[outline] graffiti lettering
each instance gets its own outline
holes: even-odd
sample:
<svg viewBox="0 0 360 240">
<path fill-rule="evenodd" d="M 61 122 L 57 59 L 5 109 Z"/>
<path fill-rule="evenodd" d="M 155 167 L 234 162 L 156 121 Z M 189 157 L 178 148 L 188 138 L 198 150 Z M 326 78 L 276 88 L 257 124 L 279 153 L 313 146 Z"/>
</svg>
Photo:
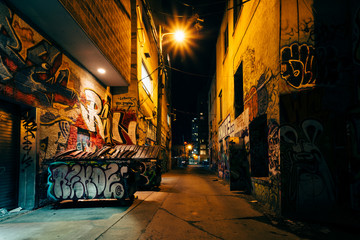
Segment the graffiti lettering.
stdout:
<svg viewBox="0 0 360 240">
<path fill-rule="evenodd" d="M 33 145 L 35 141 L 37 126 L 35 122 L 35 118 L 29 117 L 29 112 L 26 112 L 26 113 L 22 115 L 22 119 L 23 141 L 21 142 L 22 148 L 22 152 L 21 165 L 22 171 L 23 171 L 30 166 L 34 159 L 33 158 L 31 152 Z"/>
<path fill-rule="evenodd" d="M 116 104 L 117 108 L 124 109 L 126 109 L 128 111 L 131 109 L 129 108 L 135 107 L 137 104 L 137 99 L 134 97 L 119 97 L 116 102 Z"/>
<path fill-rule="evenodd" d="M 315 74 L 314 48 L 311 46 L 306 44 L 300 45 L 297 43 L 293 43 L 291 46 L 281 49 L 281 74 L 282 78 L 286 80 L 289 85 L 295 88 L 301 88 L 310 87 L 314 86 L 316 81 Z"/>
<path fill-rule="evenodd" d="M 98 127 L 100 136 L 104 139 L 105 138 L 104 134 L 104 130 L 103 123 L 101 120 L 100 115 L 103 108 L 102 101 L 100 97 L 92 90 L 88 89 L 84 90 L 85 96 L 85 102 L 80 105 L 83 118 L 90 132 L 96 132 L 96 127 Z"/>
<path fill-rule="evenodd" d="M 59 70 L 62 63 L 62 53 L 55 47 L 45 40 L 41 40 L 37 44 L 33 45 L 34 41 L 32 41 L 34 33 L 29 28 L 20 26 L 22 24 L 26 25 L 19 18 L 19 21 L 14 21 L 15 16 L 5 5 L 1 3 L 0 8 L 1 15 L 0 20 L 1 35 L 0 40 L 0 82 L 6 84 L 11 91 L 14 87 L 19 91 L 15 91 L 16 97 L 29 104 L 39 104 L 45 106 L 52 106 L 53 103 L 59 103 L 73 106 L 77 100 L 77 94 L 71 89 L 67 88 L 69 76 L 69 70 Z M 25 53 L 26 58 L 19 54 L 23 51 L 27 52 Z M 20 41 L 17 34 L 19 34 L 25 45 Z"/>
<path fill-rule="evenodd" d="M 119 165 L 115 163 L 99 166 L 76 164 L 58 163 L 54 163 L 49 166 L 49 171 L 50 175 L 48 179 L 49 188 L 48 189 L 48 196 L 55 200 L 60 200 L 69 199 L 74 200 L 82 198 L 88 199 L 99 198 L 114 198 L 121 199 L 124 195 L 124 181 L 128 176 L 128 167 Z"/>
<path fill-rule="evenodd" d="M 123 144 L 135 144 L 136 142 L 136 126 L 137 126 L 135 113 L 131 111 L 118 111 L 113 113 L 113 120 L 112 124 L 113 139 L 117 142 Z"/>
<path fill-rule="evenodd" d="M 219 129 L 219 141 L 223 139 L 228 136 L 230 136 L 230 134 L 234 132 L 234 124 L 231 123 L 231 119 L 229 114 L 227 117 L 220 126 Z"/>
</svg>

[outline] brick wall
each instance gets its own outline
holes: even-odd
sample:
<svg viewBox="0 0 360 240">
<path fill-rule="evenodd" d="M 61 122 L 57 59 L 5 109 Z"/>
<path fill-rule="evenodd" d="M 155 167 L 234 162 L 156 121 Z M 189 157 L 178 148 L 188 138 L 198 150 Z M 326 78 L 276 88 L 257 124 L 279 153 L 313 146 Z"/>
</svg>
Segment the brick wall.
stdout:
<svg viewBox="0 0 360 240">
<path fill-rule="evenodd" d="M 64 0 L 59 0 L 63 5 L 80 25 L 108 59 L 128 82 L 130 81 L 131 29 L 130 10 L 130 1 L 122 0 L 118 1 L 114 0 L 103 0 L 99 1 L 93 0 L 80 0 L 76 1 Z"/>
</svg>

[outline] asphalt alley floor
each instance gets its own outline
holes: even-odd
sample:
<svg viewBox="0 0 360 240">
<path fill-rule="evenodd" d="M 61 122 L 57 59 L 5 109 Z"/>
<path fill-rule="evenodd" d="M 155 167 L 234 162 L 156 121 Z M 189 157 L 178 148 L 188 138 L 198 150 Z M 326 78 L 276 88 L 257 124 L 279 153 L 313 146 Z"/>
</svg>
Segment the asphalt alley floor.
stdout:
<svg viewBox="0 0 360 240">
<path fill-rule="evenodd" d="M 272 239 L 360 239 L 359 230 L 354 224 L 348 225 L 340 219 L 324 223 L 294 220 L 277 216 L 268 210 L 251 196 L 239 191 L 231 192 L 227 183 L 218 178 L 206 168 L 199 166 L 187 166 L 189 167 L 176 169 L 164 174 L 160 188 L 149 191 L 137 191 L 138 198 L 130 205 L 125 205 L 113 200 L 104 200 L 80 201 L 76 203 L 69 201 L 56 205 L 50 205 L 31 211 L 22 211 L 0 218 L 0 240 L 61 239 L 147 239 Z"/>
</svg>

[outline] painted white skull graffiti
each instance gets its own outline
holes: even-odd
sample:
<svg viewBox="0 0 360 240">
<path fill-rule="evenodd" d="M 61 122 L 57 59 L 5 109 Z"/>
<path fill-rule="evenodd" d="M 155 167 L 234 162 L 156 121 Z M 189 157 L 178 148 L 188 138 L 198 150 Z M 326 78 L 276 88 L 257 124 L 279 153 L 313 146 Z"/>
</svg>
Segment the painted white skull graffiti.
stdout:
<svg viewBox="0 0 360 240">
<path fill-rule="evenodd" d="M 324 158 L 319 148 L 315 143 L 315 140 L 320 136 L 323 131 L 323 127 L 317 120 L 306 120 L 301 124 L 301 128 L 305 137 L 300 137 L 300 135 L 293 126 L 285 125 L 280 128 L 281 139 L 283 142 L 291 147 L 282 161 L 288 161 L 282 165 L 287 165 L 287 168 L 282 171 L 290 171 L 289 174 L 289 194 L 290 199 L 296 201 L 296 210 L 307 209 L 310 207 L 314 209 L 331 206 L 335 200 L 334 185 L 330 171 Z"/>
</svg>

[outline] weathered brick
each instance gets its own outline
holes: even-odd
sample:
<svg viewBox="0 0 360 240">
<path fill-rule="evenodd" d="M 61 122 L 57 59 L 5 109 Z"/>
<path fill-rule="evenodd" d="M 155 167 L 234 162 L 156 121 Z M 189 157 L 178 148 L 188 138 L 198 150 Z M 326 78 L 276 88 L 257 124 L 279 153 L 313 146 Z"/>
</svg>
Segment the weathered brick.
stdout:
<svg viewBox="0 0 360 240">
<path fill-rule="evenodd" d="M 131 32 L 130 7 L 130 1 L 124 0 L 119 1 L 111 0 L 95 1 L 97 0 L 81 0 L 77 1 L 59 0 L 74 18 L 88 34 L 103 53 L 113 64 L 118 71 L 129 81 L 130 79 L 130 62 Z M 113 54 L 115 52 L 118 54 Z"/>
</svg>

